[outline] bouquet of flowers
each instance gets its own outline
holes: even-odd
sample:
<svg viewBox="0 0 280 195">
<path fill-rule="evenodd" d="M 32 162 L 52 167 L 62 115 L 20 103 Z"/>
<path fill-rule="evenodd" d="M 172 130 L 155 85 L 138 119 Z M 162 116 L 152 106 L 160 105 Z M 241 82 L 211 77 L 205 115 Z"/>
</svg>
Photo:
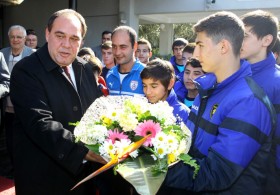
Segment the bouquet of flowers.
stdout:
<svg viewBox="0 0 280 195">
<path fill-rule="evenodd" d="M 176 124 L 177 119 L 172 114 L 173 108 L 169 106 L 167 102 L 159 102 L 155 104 L 148 103 L 147 99 L 143 97 L 119 96 L 108 96 L 99 98 L 92 104 L 76 127 L 74 133 L 76 140 L 84 143 L 88 148 L 101 155 L 108 163 L 75 186 L 116 165 L 115 169 L 119 173 L 134 186 L 138 193 L 143 194 L 155 194 L 158 190 L 165 177 L 168 166 L 181 160 L 195 168 L 195 175 L 200 167 L 187 155 L 191 142 L 191 133 L 187 127 L 182 123 Z"/>
</svg>

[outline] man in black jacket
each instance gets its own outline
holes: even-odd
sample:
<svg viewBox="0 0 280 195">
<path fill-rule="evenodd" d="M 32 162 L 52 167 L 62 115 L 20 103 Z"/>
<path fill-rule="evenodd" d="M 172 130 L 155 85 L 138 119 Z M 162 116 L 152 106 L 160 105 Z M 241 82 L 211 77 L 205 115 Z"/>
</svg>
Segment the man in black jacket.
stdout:
<svg viewBox="0 0 280 195">
<path fill-rule="evenodd" d="M 104 163 L 103 159 L 99 156 L 90 151 L 83 145 L 75 142 L 73 134 L 74 126 L 70 126 L 69 123 L 79 121 L 87 109 L 94 100 L 100 96 L 93 76 L 91 67 L 84 64 L 84 60 L 77 58 L 77 54 L 87 29 L 84 18 L 74 10 L 66 9 L 55 13 L 50 17 L 46 31 L 46 37 L 47 43 L 35 53 L 17 63 L 13 70 L 11 77 L 11 100 L 14 105 L 16 117 L 14 128 L 14 154 L 15 186 L 17 195 L 26 194 L 44 194 L 48 195 L 75 194 L 86 194 L 85 185 L 83 185 L 73 191 L 69 191 L 78 181 L 88 174 L 87 167 L 88 161 L 92 161 Z"/>
</svg>

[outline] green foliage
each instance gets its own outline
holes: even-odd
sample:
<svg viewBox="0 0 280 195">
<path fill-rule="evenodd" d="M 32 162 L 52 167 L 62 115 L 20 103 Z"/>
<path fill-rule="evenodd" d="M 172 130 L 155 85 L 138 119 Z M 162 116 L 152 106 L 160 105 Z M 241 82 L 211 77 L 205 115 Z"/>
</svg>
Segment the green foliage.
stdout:
<svg viewBox="0 0 280 195">
<path fill-rule="evenodd" d="M 138 36 L 139 34 L 139 39 L 142 38 L 144 38 L 148 40 L 151 44 L 154 52 L 154 48 L 159 48 L 159 41 L 160 29 L 160 25 L 158 24 L 147 24 L 143 25 L 139 25 Z"/>
<path fill-rule="evenodd" d="M 179 38 L 184 38 L 190 42 L 194 42 L 195 40 L 195 35 L 192 29 L 192 28 L 194 24 L 190 23 L 186 23 L 188 24 L 175 24 L 173 25 L 174 31 L 174 39 Z"/>
<path fill-rule="evenodd" d="M 157 58 L 158 58 L 169 61 L 172 55 L 173 54 L 164 55 L 160 55 L 159 50 L 159 48 L 154 48 L 153 50 L 153 54 L 151 60 Z"/>
<path fill-rule="evenodd" d="M 79 123 L 79 121 L 75 122 L 68 122 L 68 125 L 71 126 L 77 126 Z"/>
<path fill-rule="evenodd" d="M 96 154 L 100 154 L 99 151 L 100 144 L 95 144 L 97 145 L 85 145 L 88 149 L 96 153 Z"/>
<path fill-rule="evenodd" d="M 138 31 L 139 39 L 144 38 L 148 40 L 151 43 L 153 55 L 151 59 L 158 58 L 166 60 L 168 60 L 171 58 L 172 54 L 166 55 L 160 55 L 159 52 L 159 43 L 160 29 L 160 25 L 158 24 L 142 24 L 144 25 L 139 25 L 139 33 Z M 187 23 L 183 24 L 174 24 L 173 27 L 174 31 L 174 35 L 173 40 L 180 37 L 186 39 L 190 42 L 194 42 L 195 40 L 195 35 L 192 29 L 192 28 L 194 24 L 192 23 Z M 171 52 L 171 47 L 170 50 Z"/>
<path fill-rule="evenodd" d="M 197 164 L 195 159 L 191 159 L 193 158 L 189 155 L 187 154 L 182 154 L 179 156 L 180 160 L 181 160 L 186 164 L 187 164 L 194 168 L 194 169 L 193 179 L 195 179 L 196 175 L 197 175 L 200 168 L 201 167 Z"/>
<path fill-rule="evenodd" d="M 161 174 L 162 173 L 166 173 L 168 168 L 167 161 L 157 160 L 155 164 L 154 166 L 153 164 L 151 171 L 152 171 L 152 175 L 155 176 L 157 176 Z"/>
</svg>

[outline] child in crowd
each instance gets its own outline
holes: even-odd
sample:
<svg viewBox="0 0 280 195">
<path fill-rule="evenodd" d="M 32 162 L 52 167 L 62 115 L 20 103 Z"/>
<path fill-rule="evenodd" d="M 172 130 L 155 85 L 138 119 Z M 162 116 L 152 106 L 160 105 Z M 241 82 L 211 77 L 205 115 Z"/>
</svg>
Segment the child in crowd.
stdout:
<svg viewBox="0 0 280 195">
<path fill-rule="evenodd" d="M 194 100 L 198 93 L 198 90 L 195 84 L 194 80 L 199 77 L 205 74 L 205 73 L 202 69 L 202 67 L 200 63 L 197 59 L 193 58 L 190 58 L 186 63 L 185 69 L 184 70 L 183 79 L 182 81 L 180 80 L 176 82 L 174 86 L 174 90 L 178 98 L 178 100 L 185 104 L 187 107 L 191 108 L 192 105 Z"/>
<path fill-rule="evenodd" d="M 193 56 L 199 60 L 206 74 L 196 79 L 199 89 L 199 94 L 195 99 L 190 113 L 188 118 L 187 125 L 192 133 L 192 142 L 189 154 L 199 165 L 199 170 L 196 176 L 194 173 L 194 168 L 181 161 L 169 167 L 165 180 L 158 194 L 170 194 L 174 195 L 185 194 L 248 194 L 260 195 L 264 194 L 264 188 L 268 178 L 267 170 L 270 147 L 271 147 L 272 127 L 275 123 L 276 118 L 271 108 L 272 106 L 267 97 L 251 77 L 251 69 L 250 65 L 240 60 L 240 50 L 243 43 L 244 34 L 244 26 L 239 17 L 232 13 L 223 11 L 224 12 L 218 12 L 200 20 L 193 26 L 196 36 L 196 46 Z"/>
<path fill-rule="evenodd" d="M 141 39 L 137 42 L 137 49 L 135 53 L 135 57 L 139 59 L 143 64 L 147 64 L 149 61 L 149 60 L 152 56 L 152 50 L 151 43 L 147 40 L 143 38 Z"/>
<path fill-rule="evenodd" d="M 171 57 L 170 61 L 173 66 L 175 73 L 176 77 L 180 72 L 183 72 L 184 68 L 183 55 L 182 57 L 183 49 L 184 49 L 187 44 L 188 46 L 188 41 L 186 39 L 182 38 L 178 38 L 176 39 L 175 39 L 172 45 L 173 56 Z"/>
<path fill-rule="evenodd" d="M 183 65 L 186 65 L 187 61 L 193 56 L 193 54 L 195 47 L 195 43 L 189 43 L 189 44 L 184 47 L 186 48 L 184 48 L 182 53 Z"/>
<path fill-rule="evenodd" d="M 79 51 L 78 56 L 82 58 L 88 62 L 92 67 L 93 75 L 94 76 L 97 83 L 98 88 L 100 89 L 104 96 L 106 96 L 109 94 L 108 89 L 106 85 L 105 79 L 101 76 L 102 68 L 102 63 L 98 58 L 94 56 L 94 53 L 91 48 L 84 47 Z"/>
<path fill-rule="evenodd" d="M 267 167 L 269 168 L 268 173 L 266 190 L 264 194 L 268 195 L 273 194 L 280 194 L 280 187 L 278 183 L 280 179 L 280 122 L 279 124 L 280 116 L 280 101 L 279 97 L 280 91 L 280 74 L 275 57 L 272 52 L 273 47 L 277 41 L 278 35 L 277 37 L 279 23 L 277 17 L 270 13 L 262 10 L 258 10 L 247 13 L 241 17 L 241 18 L 245 26 L 245 36 L 242 47 L 241 52 L 241 58 L 246 59 L 250 63 L 252 72 L 252 77 L 257 84 L 265 91 L 273 105 L 275 109 L 277 114 L 277 118 L 276 131 L 274 137 L 273 145 L 270 153 L 272 157 L 267 159 Z"/>
<path fill-rule="evenodd" d="M 170 62 L 164 60 L 157 59 L 150 61 L 140 74 L 142 80 L 143 86 L 143 90 L 150 103 L 156 103 L 160 101 L 166 101 L 174 108 L 173 113 L 176 118 L 177 116 L 178 122 L 182 121 L 186 123 L 188 116 L 190 110 L 183 104 L 179 102 L 175 93 L 173 87 L 175 81 L 175 77 L 174 70 Z"/>
<path fill-rule="evenodd" d="M 107 73 L 111 68 L 115 66 L 115 62 L 112 50 L 112 41 L 107 41 L 105 42 L 101 45 L 102 59 L 104 65 L 105 65 L 102 69 L 101 77 L 106 78 L 107 74 Z"/>
<path fill-rule="evenodd" d="M 189 44 L 185 46 L 182 52 L 182 64 L 185 66 L 187 62 L 187 60 L 189 60 L 193 55 L 193 54 L 195 47 L 195 43 L 189 43 Z M 181 81 L 183 84 L 184 69 L 183 71 L 177 74 L 176 77 L 176 81 Z"/>
</svg>

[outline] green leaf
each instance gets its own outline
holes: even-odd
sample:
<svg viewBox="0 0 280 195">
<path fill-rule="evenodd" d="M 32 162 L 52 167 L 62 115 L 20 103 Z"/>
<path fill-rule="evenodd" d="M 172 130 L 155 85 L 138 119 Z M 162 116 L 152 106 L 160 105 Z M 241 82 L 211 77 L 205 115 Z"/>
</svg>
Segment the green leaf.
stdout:
<svg viewBox="0 0 280 195">
<path fill-rule="evenodd" d="M 186 154 L 181 154 L 180 156 L 179 154 L 179 159 L 183 161 L 184 163 L 189 165 L 190 166 L 194 168 L 193 180 L 194 178 L 195 180 L 196 175 L 197 175 L 200 168 L 200 167 L 197 163 L 195 159 L 193 159 L 190 155 Z"/>
<path fill-rule="evenodd" d="M 87 148 L 97 154 L 99 154 L 99 149 L 100 145 L 98 144 L 94 145 L 85 145 Z"/>
<path fill-rule="evenodd" d="M 155 175 L 153 173 L 153 165 L 155 165 L 155 161 L 151 156 L 147 154 L 143 154 L 143 155 L 135 159 L 131 159 L 119 164 L 117 171 L 120 175 L 133 185 L 138 193 L 142 195 L 152 195 L 156 194 L 165 178 L 166 174 L 167 173 L 159 173 Z"/>
<path fill-rule="evenodd" d="M 68 125 L 71 126 L 78 126 L 79 122 L 79 121 L 75 122 L 68 122 Z"/>
</svg>

